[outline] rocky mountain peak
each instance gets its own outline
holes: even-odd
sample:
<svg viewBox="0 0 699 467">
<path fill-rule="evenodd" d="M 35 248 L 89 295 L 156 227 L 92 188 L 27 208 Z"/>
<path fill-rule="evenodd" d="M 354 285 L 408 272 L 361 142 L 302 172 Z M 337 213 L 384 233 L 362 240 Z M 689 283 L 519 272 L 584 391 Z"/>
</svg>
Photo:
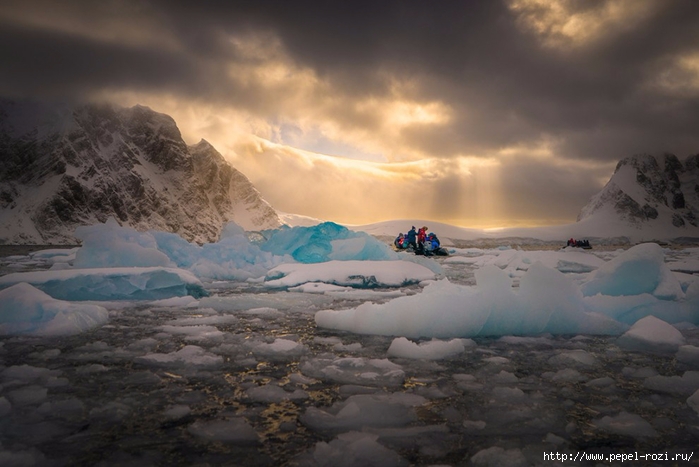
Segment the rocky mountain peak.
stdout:
<svg viewBox="0 0 699 467">
<path fill-rule="evenodd" d="M 191 241 L 207 242 L 216 240 L 224 223 L 233 220 L 249 231 L 277 227 L 282 224 L 276 213 L 244 175 L 237 171 L 205 140 L 188 148 L 173 118 L 144 106 L 124 108 L 100 104 L 85 105 L 69 109 L 31 104 L 1 102 L 0 107 L 0 146 L 2 161 L 0 168 L 0 242 L 25 243 L 69 243 L 75 241 L 71 234 L 77 226 L 106 220 L 110 217 L 140 230 L 155 229 L 176 232 Z"/>
<path fill-rule="evenodd" d="M 690 156 L 683 162 L 673 154 L 666 153 L 659 155 L 640 154 L 622 159 L 617 165 L 613 175 L 603 190 L 592 198 L 579 214 L 578 221 L 602 214 L 612 214 L 638 228 L 649 222 L 660 222 L 679 228 L 686 226 L 697 227 L 699 215 L 699 155 Z"/>
</svg>

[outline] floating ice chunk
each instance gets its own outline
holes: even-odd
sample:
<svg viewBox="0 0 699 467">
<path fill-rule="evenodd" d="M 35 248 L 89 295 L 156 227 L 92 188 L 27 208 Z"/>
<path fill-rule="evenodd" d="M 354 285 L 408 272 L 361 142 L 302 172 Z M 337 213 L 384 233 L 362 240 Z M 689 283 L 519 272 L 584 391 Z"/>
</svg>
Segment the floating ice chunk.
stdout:
<svg viewBox="0 0 699 467">
<path fill-rule="evenodd" d="M 626 326 L 600 314 L 586 311 L 580 291 L 570 278 L 557 271 L 537 263 L 532 265 L 521 280 L 519 294 L 512 289 L 511 280 L 506 273 L 493 266 L 486 266 L 476 271 L 477 287 L 460 286 L 443 280 L 431 283 L 416 295 L 400 297 L 383 304 L 365 303 L 354 309 L 340 310 L 323 310 L 316 313 L 316 324 L 321 327 L 359 333 L 413 337 L 434 337 L 438 338 L 547 333 L 566 334 L 619 334 L 626 330 Z"/>
<path fill-rule="evenodd" d="M 187 416 L 191 413 L 191 408 L 187 405 L 174 405 L 165 410 L 163 414 L 167 418 L 171 420 L 177 420 Z"/>
<path fill-rule="evenodd" d="M 642 438 L 655 437 L 659 436 L 658 432 L 647 421 L 637 414 L 622 411 L 617 416 L 605 416 L 600 419 L 592 421 L 592 424 L 599 429 L 608 432 L 625 436 L 629 436 L 635 438 Z"/>
<path fill-rule="evenodd" d="M 85 411 L 85 404 L 78 399 L 73 397 L 64 400 L 44 402 L 37 410 L 37 412 L 43 415 L 52 417 L 69 419 L 81 417 Z"/>
<path fill-rule="evenodd" d="M 699 388 L 699 371 L 687 371 L 681 376 L 665 376 L 657 375 L 646 378 L 644 382 L 645 387 L 652 390 L 682 395 L 690 395 Z"/>
<path fill-rule="evenodd" d="M 259 308 L 255 308 L 248 310 L 244 310 L 243 314 L 265 319 L 276 319 L 284 317 L 286 314 L 274 308 L 266 307 L 261 307 Z"/>
<path fill-rule="evenodd" d="M 37 405 L 43 402 L 47 397 L 48 391 L 46 387 L 34 385 L 29 385 L 9 392 L 7 395 L 13 406 L 18 406 Z"/>
<path fill-rule="evenodd" d="M 405 374 L 402 367 L 387 360 L 371 359 L 356 357 L 334 358 L 336 359 L 317 358 L 304 361 L 300 367 L 301 372 L 305 375 L 327 381 L 331 381 L 343 384 L 354 384 L 372 386 L 384 386 L 393 387 L 402 385 L 405 379 Z"/>
<path fill-rule="evenodd" d="M 571 368 L 566 368 L 556 372 L 555 374 L 546 373 L 542 376 L 549 376 L 550 374 L 550 379 L 555 382 L 565 382 L 563 383 L 572 382 L 578 382 L 583 381 L 587 379 L 576 370 Z"/>
<path fill-rule="evenodd" d="M 131 268 L 81 269 L 50 271 L 38 271 L 22 273 L 13 273 L 0 277 L 0 288 L 6 287 L 23 282 L 29 283 L 54 298 L 73 301 L 88 300 L 155 300 L 190 295 L 197 298 L 207 295 L 200 280 L 191 273 L 181 269 L 153 267 L 149 268 Z"/>
<path fill-rule="evenodd" d="M 188 345 L 177 351 L 168 354 L 156 353 L 149 353 L 144 356 L 135 358 L 134 361 L 142 364 L 161 367 L 188 367 L 193 366 L 199 368 L 214 368 L 223 364 L 223 357 L 206 352 L 203 348 L 192 345 Z"/>
<path fill-rule="evenodd" d="M 330 261 L 325 263 L 315 264 L 305 264 L 293 263 L 283 264 L 269 271 L 265 280 L 265 284 L 270 287 L 292 287 L 311 282 L 321 282 L 339 285 L 358 287 L 395 287 L 417 283 L 435 278 L 435 274 L 427 268 L 415 263 L 400 261 Z"/>
<path fill-rule="evenodd" d="M 491 382 L 498 384 L 513 384 L 518 382 L 519 380 L 516 375 L 510 372 L 504 371 L 506 370 L 501 370 L 501 371 L 492 378 L 491 377 Z"/>
<path fill-rule="evenodd" d="M 251 349 L 255 355 L 274 359 L 288 359 L 297 357 L 307 353 L 308 350 L 306 346 L 300 343 L 287 339 L 277 338 L 271 343 L 253 343 Z"/>
<path fill-rule="evenodd" d="M 653 316 L 648 316 L 641 319 L 632 326 L 630 330 L 625 333 L 617 339 L 617 345 L 627 350 L 652 352 L 659 353 L 672 353 L 677 352 L 679 347 L 685 344 L 685 340 L 681 332 L 669 324 Z"/>
<path fill-rule="evenodd" d="M 699 347 L 694 346 L 690 345 L 684 345 L 680 347 L 676 356 L 677 361 L 687 364 L 692 366 L 699 367 Z"/>
<path fill-rule="evenodd" d="M 212 420 L 210 421 L 198 420 L 189 426 L 187 430 L 189 433 L 204 440 L 242 445 L 257 444 L 259 441 L 259 436 L 251 425 L 244 418 L 234 418 L 227 420 Z"/>
<path fill-rule="evenodd" d="M 484 429 L 487 425 L 488 424 L 484 421 L 480 420 L 464 420 L 462 424 L 464 428 L 465 428 L 469 431 L 476 431 L 476 432 Z"/>
<path fill-rule="evenodd" d="M 329 442 L 318 442 L 312 450 L 298 458 L 299 464 L 311 467 L 350 467 L 361 466 L 406 467 L 410 464 L 398 454 L 377 442 L 379 435 L 353 431 L 340 434 L 337 438 Z"/>
<path fill-rule="evenodd" d="M 585 386 L 589 387 L 600 388 L 604 388 L 613 386 L 617 383 L 613 378 L 609 377 L 602 377 L 586 382 Z"/>
<path fill-rule="evenodd" d="M 252 401 L 271 403 L 278 403 L 287 400 L 295 401 L 308 399 L 309 395 L 305 391 L 298 389 L 292 392 L 289 392 L 278 386 L 273 384 L 267 384 L 262 386 L 255 386 L 247 389 L 246 394 Z"/>
<path fill-rule="evenodd" d="M 47 294 L 27 283 L 21 282 L 0 291 L 0 334 L 27 334 L 49 336 L 57 336 L 74 335 L 104 324 L 108 321 L 108 311 L 99 305 L 76 304 L 54 299 Z"/>
<path fill-rule="evenodd" d="M 686 321 L 692 321 L 696 319 L 690 312 L 691 304 L 684 302 L 661 300 L 651 294 L 645 293 L 640 295 L 626 296 L 619 296 L 597 295 L 583 298 L 586 309 L 590 311 L 600 313 L 618 321 L 630 325 L 647 316 L 655 316 L 671 323 Z"/>
<path fill-rule="evenodd" d="M 214 326 L 206 326 L 202 325 L 196 326 L 180 326 L 164 325 L 157 328 L 169 334 L 185 336 L 185 340 L 190 341 L 221 341 L 225 335 L 225 333 L 219 330 Z"/>
<path fill-rule="evenodd" d="M 683 297 L 683 293 L 679 281 L 664 263 L 664 254 L 662 248 L 653 242 L 634 246 L 598 268 L 592 275 L 591 279 L 582 286 L 583 295 L 590 296 L 599 294 L 615 296 L 630 295 L 639 295 L 645 293 L 653 294 L 659 298 L 671 300 Z"/>
<path fill-rule="evenodd" d="M 471 465 L 478 466 L 496 467 L 500 466 L 523 467 L 528 466 L 529 464 L 524 455 L 519 449 L 508 449 L 506 450 L 500 447 L 495 446 L 478 451 L 477 453 L 470 458 Z"/>
<path fill-rule="evenodd" d="M 316 431 L 342 431 L 358 429 L 365 427 L 388 427 L 403 426 L 417 419 L 414 407 L 419 406 L 427 402 L 422 396 L 402 393 L 394 393 L 390 394 L 365 394 L 350 396 L 346 401 L 338 402 L 326 410 L 310 406 L 299 420 L 305 425 Z"/>
<path fill-rule="evenodd" d="M 547 363 L 558 366 L 563 366 L 588 367 L 596 365 L 598 363 L 595 357 L 586 351 L 577 348 L 576 350 L 564 351 L 550 358 Z"/>
<path fill-rule="evenodd" d="M 131 407 L 119 401 L 111 401 L 102 406 L 93 408 L 90 412 L 90 418 L 94 420 L 99 420 L 107 422 L 120 422 L 132 412 Z"/>
<path fill-rule="evenodd" d="M 36 367 L 25 364 L 7 367 L 2 372 L 2 377 L 3 381 L 21 381 L 25 383 L 34 382 L 38 381 L 45 385 L 49 379 L 57 377 L 61 374 L 61 370 L 51 370 L 47 368 Z"/>
<path fill-rule="evenodd" d="M 473 289 L 453 284 L 445 280 L 429 284 L 419 295 L 400 297 L 383 304 L 365 303 L 354 309 L 342 310 L 323 310 L 316 313 L 315 318 L 316 324 L 320 327 L 354 332 L 362 334 L 370 334 L 404 336 L 413 338 L 430 337 L 442 338 L 475 335 L 479 332 L 487 318 L 489 310 L 468 307 L 468 299 L 473 300 L 476 293 Z"/>
<path fill-rule="evenodd" d="M 697 389 L 697 391 L 687 399 L 687 403 L 699 416 L 699 389 Z"/>
<path fill-rule="evenodd" d="M 461 339 L 454 339 L 447 341 L 434 340 L 418 344 L 403 337 L 393 340 L 388 350 L 388 355 L 392 357 L 397 357 L 413 359 L 437 360 L 451 357 L 463 353 L 466 349 Z"/>
</svg>

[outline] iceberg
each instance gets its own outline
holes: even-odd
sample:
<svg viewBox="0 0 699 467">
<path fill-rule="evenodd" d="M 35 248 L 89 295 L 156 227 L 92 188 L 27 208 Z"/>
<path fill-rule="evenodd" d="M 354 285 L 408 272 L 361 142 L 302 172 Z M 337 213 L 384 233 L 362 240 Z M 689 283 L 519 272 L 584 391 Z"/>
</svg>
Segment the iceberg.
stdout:
<svg viewBox="0 0 699 467">
<path fill-rule="evenodd" d="M 581 290 L 585 296 L 592 296 L 599 294 L 610 296 L 622 296 L 639 295 L 645 293 L 653 295 L 661 299 L 674 300 L 684 297 L 680 282 L 665 263 L 663 249 L 655 243 L 648 243 L 635 246 L 625 251 L 615 258 L 599 267 L 593 274 L 591 279 L 581 286 Z"/>
<path fill-rule="evenodd" d="M 99 301 L 122 300 L 157 300 L 180 296 L 190 296 L 197 298 L 208 295 L 199 279 L 190 272 L 181 269 L 160 267 L 121 267 L 117 268 L 76 269 L 24 272 L 26 273 L 13 273 L 0 277 L 0 289 L 24 282 L 32 285 L 55 299 L 74 301 L 94 300 Z"/>
<path fill-rule="evenodd" d="M 617 335 L 626 330 L 627 326 L 601 314 L 585 310 L 582 294 L 572 280 L 558 271 L 536 263 L 522 277 L 519 294 L 511 286 L 511 280 L 507 273 L 492 265 L 476 270 L 477 287 L 470 287 L 453 284 L 446 279 L 431 283 L 419 294 L 397 298 L 383 304 L 365 303 L 354 309 L 336 310 L 321 310 L 315 314 L 316 324 L 320 327 L 359 333 L 419 338 L 423 337 L 442 338 L 506 335 L 526 335 L 546 333 Z"/>
<path fill-rule="evenodd" d="M 310 227 L 301 227 L 283 228 L 269 232 L 269 238 L 259 246 L 264 250 L 280 256 L 289 255 L 296 261 L 303 263 L 316 263 L 334 260 L 384 260 L 395 259 L 395 253 L 385 244 L 363 232 L 355 232 L 332 222 L 326 222 Z"/>
<path fill-rule="evenodd" d="M 368 260 L 381 261 L 402 259 L 385 244 L 365 233 L 352 231 L 340 225 L 328 222 L 311 227 L 288 227 L 264 232 L 258 236 L 261 240 L 252 243 L 244 230 L 232 221 L 224 225 L 218 242 L 199 245 L 188 242 L 177 234 L 159 231 L 139 232 L 132 228 L 121 226 L 111 217 L 106 223 L 79 227 L 75 236 L 83 241 L 82 247 L 75 252 L 74 268 L 160 267 L 183 268 L 206 280 L 230 280 L 243 281 L 263 277 L 271 269 L 285 262 L 314 263 L 333 261 Z M 440 267 L 429 264 L 437 273 Z M 420 263 L 419 259 L 410 258 L 410 261 Z"/>
<path fill-rule="evenodd" d="M 148 233 L 141 233 L 130 227 L 122 227 L 113 218 L 109 218 L 103 225 L 99 223 L 87 226 L 79 226 L 75 232 L 75 237 L 82 241 L 82 246 L 76 252 L 74 263 L 75 268 L 94 268 L 175 266 L 168 257 L 157 249 L 157 244 L 153 236 Z"/>
<path fill-rule="evenodd" d="M 108 320 L 108 311 L 100 306 L 88 304 L 76 304 L 54 299 L 47 294 L 27 283 L 19 283 L 0 291 L 0 334 L 6 335 L 23 334 L 46 336 L 62 336 L 78 334 L 89 329 L 105 324 Z"/>
</svg>

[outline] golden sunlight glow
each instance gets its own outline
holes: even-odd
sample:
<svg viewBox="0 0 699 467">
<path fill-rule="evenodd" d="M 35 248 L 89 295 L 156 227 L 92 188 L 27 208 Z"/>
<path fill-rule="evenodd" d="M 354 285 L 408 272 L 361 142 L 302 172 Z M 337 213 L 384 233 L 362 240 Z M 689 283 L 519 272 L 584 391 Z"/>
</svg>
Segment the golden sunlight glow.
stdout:
<svg viewBox="0 0 699 467">
<path fill-rule="evenodd" d="M 580 3 L 573 0 L 510 0 L 508 6 L 517 15 L 519 24 L 526 29 L 530 30 L 539 35 L 546 46 L 554 47 L 581 46 L 589 43 L 607 34 L 634 27 L 662 6 L 662 2 L 631 1 L 621 0 L 608 0 L 595 2 L 593 7 L 582 10 L 578 10 Z"/>
</svg>

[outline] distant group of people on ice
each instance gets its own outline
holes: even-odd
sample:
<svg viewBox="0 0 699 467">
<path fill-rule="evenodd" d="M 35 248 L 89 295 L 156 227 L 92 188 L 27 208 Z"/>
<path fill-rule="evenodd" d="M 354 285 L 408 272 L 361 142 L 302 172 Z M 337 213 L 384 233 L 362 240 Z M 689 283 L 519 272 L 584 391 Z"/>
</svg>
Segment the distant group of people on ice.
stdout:
<svg viewBox="0 0 699 467">
<path fill-rule="evenodd" d="M 574 238 L 570 238 L 567 243 L 568 248 L 569 247 L 577 247 L 587 249 L 591 249 L 591 246 L 588 240 L 575 240 Z"/>
<path fill-rule="evenodd" d="M 410 231 L 406 234 L 400 233 L 394 241 L 394 246 L 399 250 L 406 250 L 412 248 L 416 255 L 423 255 L 430 256 L 436 254 L 443 255 L 447 252 L 441 248 L 439 239 L 433 232 L 427 233 L 428 227 L 424 226 L 416 231 L 415 226 L 412 226 Z"/>
</svg>

